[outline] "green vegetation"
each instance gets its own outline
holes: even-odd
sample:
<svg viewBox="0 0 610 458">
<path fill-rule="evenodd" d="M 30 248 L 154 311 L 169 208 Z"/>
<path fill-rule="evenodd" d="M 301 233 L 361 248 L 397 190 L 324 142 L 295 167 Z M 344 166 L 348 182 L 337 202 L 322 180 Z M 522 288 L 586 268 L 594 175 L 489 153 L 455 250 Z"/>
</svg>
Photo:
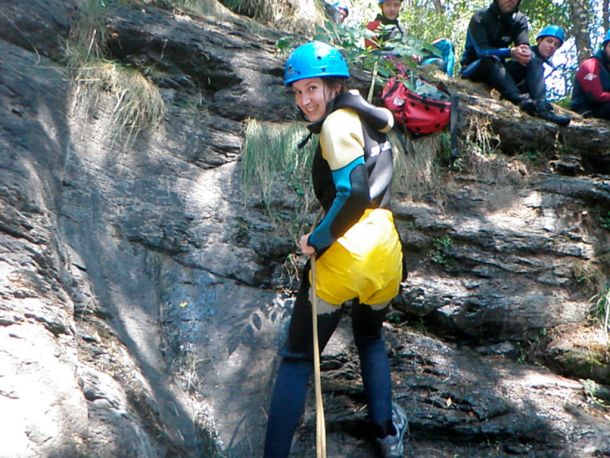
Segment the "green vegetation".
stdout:
<svg viewBox="0 0 610 458">
<path fill-rule="evenodd" d="M 435 238 L 432 243 L 434 247 L 430 253 L 430 258 L 432 262 L 441 266 L 444 266 L 448 264 L 448 260 L 446 256 L 448 250 L 452 247 L 453 243 L 452 239 L 448 236 L 442 236 L 444 237 Z"/>
<path fill-rule="evenodd" d="M 445 189 L 443 185 L 441 165 L 437 157 L 441 140 L 441 134 L 435 134 L 413 141 L 406 137 L 400 138 L 398 133 L 391 131 L 389 138 L 394 150 L 394 165 L 393 192 L 417 201 L 427 195 L 432 195 L 437 203 L 442 206 L 444 202 Z"/>
<path fill-rule="evenodd" d="M 118 62 L 108 59 L 104 47 L 104 27 L 103 22 L 104 10 L 110 2 L 101 0 L 89 0 L 82 5 L 80 15 L 66 44 L 65 55 L 67 65 L 72 70 L 76 86 L 74 99 L 77 104 L 85 104 L 85 111 L 88 115 L 97 107 L 102 93 L 112 96 L 112 110 L 110 114 L 110 126 L 104 130 L 108 133 L 111 143 L 122 138 L 127 145 L 142 129 L 154 127 L 163 121 L 165 110 L 164 103 L 157 87 L 145 77 L 137 69 L 128 67 Z"/>
<path fill-rule="evenodd" d="M 299 236 L 308 231 L 308 218 L 316 204 L 310 177 L 311 164 L 317 141 L 309 141 L 301 151 L 297 146 L 307 133 L 302 123 L 293 122 L 284 124 L 266 123 L 251 120 L 246 124 L 242 163 L 242 181 L 249 204 L 261 205 L 269 217 L 277 226 L 287 230 L 296 242 Z M 290 208 L 291 212 L 285 212 L 284 208 Z"/>
<path fill-rule="evenodd" d="M 591 298 L 591 301 L 593 305 L 593 314 L 600 320 L 607 342 L 610 329 L 610 285 L 606 285 L 605 288 Z"/>
<path fill-rule="evenodd" d="M 608 408 L 610 405 L 610 398 L 609 393 L 607 388 L 597 383 L 593 380 L 589 379 L 580 379 L 585 395 L 589 397 L 592 403 L 599 406 Z"/>
</svg>

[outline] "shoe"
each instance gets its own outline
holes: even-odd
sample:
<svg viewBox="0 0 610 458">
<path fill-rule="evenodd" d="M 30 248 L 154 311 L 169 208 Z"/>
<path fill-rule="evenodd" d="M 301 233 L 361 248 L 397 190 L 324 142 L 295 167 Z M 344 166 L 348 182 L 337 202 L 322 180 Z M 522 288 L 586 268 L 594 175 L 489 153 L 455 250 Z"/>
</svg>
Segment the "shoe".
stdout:
<svg viewBox="0 0 610 458">
<path fill-rule="evenodd" d="M 536 103 L 536 111 L 535 116 L 557 124 L 561 126 L 567 126 L 571 121 L 571 117 L 567 115 L 564 116 L 556 114 L 553 110 L 552 105 L 545 101 Z"/>
<path fill-rule="evenodd" d="M 392 403 L 392 421 L 396 430 L 396 434 L 387 436 L 377 440 L 380 447 L 382 456 L 385 458 L 403 458 L 404 454 L 404 446 L 403 439 L 406 433 L 408 437 L 408 419 L 404 410 L 397 403 Z"/>
<path fill-rule="evenodd" d="M 522 96 L 518 103 L 517 103 L 520 109 L 525 112 L 533 116 L 537 113 L 537 109 L 536 104 L 530 97 L 526 96 Z"/>
</svg>

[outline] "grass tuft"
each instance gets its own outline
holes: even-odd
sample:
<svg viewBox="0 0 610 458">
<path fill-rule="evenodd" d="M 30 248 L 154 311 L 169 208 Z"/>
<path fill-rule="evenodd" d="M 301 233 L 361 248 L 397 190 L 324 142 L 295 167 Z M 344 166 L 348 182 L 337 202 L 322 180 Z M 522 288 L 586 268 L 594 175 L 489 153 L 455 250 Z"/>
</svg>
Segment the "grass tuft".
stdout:
<svg viewBox="0 0 610 458">
<path fill-rule="evenodd" d="M 88 0 L 81 8 L 79 17 L 65 46 L 64 53 L 67 65 L 72 71 L 76 86 L 74 98 L 77 104 L 83 104 L 88 108 L 84 111 L 89 114 L 97 107 L 101 94 L 111 94 L 113 101 L 112 110 L 110 114 L 110 125 L 107 130 L 111 144 L 120 138 L 127 144 L 135 138 L 139 132 L 146 128 L 153 128 L 162 122 L 165 112 L 165 106 L 158 87 L 144 76 L 137 69 L 128 67 L 106 58 L 104 46 L 105 41 L 103 20 L 105 7 L 105 2 L 101 0 Z"/>
<path fill-rule="evenodd" d="M 404 141 L 397 136 L 402 135 L 393 131 L 388 135 L 394 152 L 394 167 L 393 192 L 413 200 L 419 200 L 428 195 L 432 195 L 440 205 L 444 200 L 444 190 L 441 166 L 438 157 L 441 144 L 439 134 L 427 136 L 416 140 L 411 140 L 407 137 Z"/>
<path fill-rule="evenodd" d="M 608 286 L 590 299 L 593 305 L 593 312 L 596 317 L 600 320 L 607 345 L 609 340 L 610 322 L 610 286 Z"/>
<path fill-rule="evenodd" d="M 307 226 L 312 212 L 317 203 L 314 195 L 310 177 L 311 165 L 317 141 L 311 140 L 301 151 L 297 147 L 298 143 L 308 134 L 302 123 L 295 122 L 282 124 L 261 122 L 249 119 L 246 126 L 242 160 L 242 181 L 247 199 L 246 204 L 261 206 L 275 225 L 287 231 L 294 241 L 309 229 Z"/>
</svg>

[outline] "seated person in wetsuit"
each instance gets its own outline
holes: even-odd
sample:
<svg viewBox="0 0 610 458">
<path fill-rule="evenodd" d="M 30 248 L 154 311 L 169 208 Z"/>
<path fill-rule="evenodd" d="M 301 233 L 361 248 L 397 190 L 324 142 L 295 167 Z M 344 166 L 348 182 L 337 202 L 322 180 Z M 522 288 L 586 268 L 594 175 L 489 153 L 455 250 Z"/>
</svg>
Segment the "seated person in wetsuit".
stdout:
<svg viewBox="0 0 610 458">
<path fill-rule="evenodd" d="M 528 32 L 528 21 L 525 15 L 517 11 L 521 0 L 494 0 L 490 7 L 479 10 L 473 15 L 468 28 L 465 47 L 461 62 L 461 74 L 462 78 L 485 83 L 498 90 L 502 96 L 529 114 L 562 125 L 567 125 L 570 121 L 570 117 L 557 115 L 546 100 L 543 61 L 535 55 L 529 45 Z M 523 87 L 526 93 L 522 93 L 516 83 L 525 79 L 527 83 Z M 559 43 L 564 41 L 553 36 Z M 546 37 L 538 37 L 542 40 Z"/>
<path fill-rule="evenodd" d="M 576 74 L 573 89 L 571 108 L 575 111 L 579 113 L 598 118 L 610 120 L 610 31 L 608 31 L 605 36 L 600 50 L 591 57 L 582 62 Z"/>
<path fill-rule="evenodd" d="M 402 41 L 406 36 L 405 30 L 399 19 L 399 15 L 402 4 L 402 0 L 378 0 L 381 11 L 374 20 L 369 22 L 366 27 L 369 30 L 375 32 L 375 37 L 365 38 L 365 47 L 376 49 L 380 49 L 391 54 L 392 48 L 392 42 L 396 43 Z M 411 56 L 421 65 L 436 65 L 451 77 L 453 73 L 454 63 L 454 47 L 450 40 L 446 39 L 437 39 L 432 44 L 438 49 L 441 56 L 434 55 L 429 53 L 423 57 L 415 56 Z"/>
</svg>

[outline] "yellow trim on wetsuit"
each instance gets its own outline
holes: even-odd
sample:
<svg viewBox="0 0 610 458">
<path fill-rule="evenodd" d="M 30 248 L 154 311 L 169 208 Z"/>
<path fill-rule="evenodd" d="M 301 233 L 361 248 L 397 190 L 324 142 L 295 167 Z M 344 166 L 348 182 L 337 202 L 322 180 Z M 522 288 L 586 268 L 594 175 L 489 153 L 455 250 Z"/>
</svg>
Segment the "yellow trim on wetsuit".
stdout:
<svg viewBox="0 0 610 458">
<path fill-rule="evenodd" d="M 332 112 L 324 121 L 320 135 L 320 145 L 323 158 L 328 162 L 332 171 L 338 170 L 354 161 L 355 159 L 364 155 L 364 138 L 362 125 L 358 114 L 355 110 L 343 108 Z"/>
</svg>

